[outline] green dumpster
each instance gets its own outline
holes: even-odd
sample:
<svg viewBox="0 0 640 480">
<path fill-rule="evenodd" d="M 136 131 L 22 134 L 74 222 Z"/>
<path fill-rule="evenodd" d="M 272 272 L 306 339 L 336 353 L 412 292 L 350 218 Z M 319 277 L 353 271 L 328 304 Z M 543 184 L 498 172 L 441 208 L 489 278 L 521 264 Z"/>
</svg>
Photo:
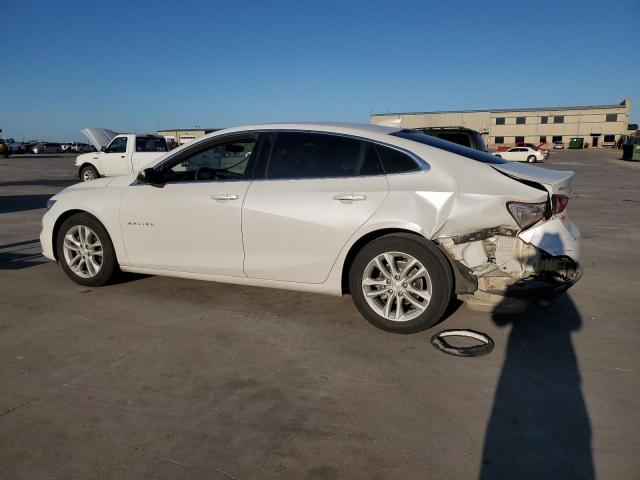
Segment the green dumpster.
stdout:
<svg viewBox="0 0 640 480">
<path fill-rule="evenodd" d="M 626 144 L 622 145 L 622 147 L 623 152 L 622 159 L 624 160 L 631 161 L 633 156 L 634 145 L 632 144 Z"/>
<path fill-rule="evenodd" d="M 640 161 L 640 144 L 635 144 L 634 147 L 632 159 L 635 160 Z"/>
<path fill-rule="evenodd" d="M 583 147 L 584 139 L 579 137 L 575 137 L 570 139 L 569 145 L 568 149 L 582 149 Z"/>
</svg>

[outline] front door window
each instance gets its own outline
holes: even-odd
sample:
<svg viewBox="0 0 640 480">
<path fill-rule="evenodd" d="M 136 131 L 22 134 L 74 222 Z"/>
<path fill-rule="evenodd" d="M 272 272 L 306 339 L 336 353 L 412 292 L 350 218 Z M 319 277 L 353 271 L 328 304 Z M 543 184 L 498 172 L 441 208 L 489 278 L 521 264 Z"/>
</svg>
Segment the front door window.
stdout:
<svg viewBox="0 0 640 480">
<path fill-rule="evenodd" d="M 179 157 L 164 166 L 162 170 L 165 180 L 169 183 L 197 181 L 226 180 L 238 180 L 245 179 L 249 162 L 256 146 L 257 136 L 251 134 L 250 136 L 233 138 L 197 150 L 189 155 Z"/>
<path fill-rule="evenodd" d="M 112 141 L 112 142 L 105 151 L 105 153 L 125 153 L 127 148 L 127 137 L 118 137 Z"/>
</svg>

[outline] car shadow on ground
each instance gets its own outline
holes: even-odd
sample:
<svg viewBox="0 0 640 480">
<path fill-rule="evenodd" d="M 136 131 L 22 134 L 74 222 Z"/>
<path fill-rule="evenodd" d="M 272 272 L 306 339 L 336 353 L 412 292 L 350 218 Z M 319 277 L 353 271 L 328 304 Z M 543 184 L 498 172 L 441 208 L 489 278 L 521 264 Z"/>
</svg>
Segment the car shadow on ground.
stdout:
<svg viewBox="0 0 640 480">
<path fill-rule="evenodd" d="M 581 328 L 581 318 L 571 298 L 566 294 L 547 307 L 532 305 L 524 313 L 516 315 L 494 314 L 492 319 L 500 327 L 511 325 L 506 357 L 496 390 L 492 412 L 486 431 L 480 479 L 540 479 L 547 478 L 570 479 L 591 479 L 595 477 L 591 443 L 592 437 L 590 421 L 581 389 L 581 379 L 576 356 L 570 336 Z"/>
<path fill-rule="evenodd" d="M 22 195 L 0 196 L 0 214 L 18 212 L 46 208 L 47 200 L 53 196 L 51 193 L 46 195 Z"/>
<path fill-rule="evenodd" d="M 45 259 L 42 255 L 39 240 L 35 239 L 10 244 L 0 245 L 0 270 L 18 270 L 35 266 L 45 263 Z"/>
<path fill-rule="evenodd" d="M 76 178 L 65 178 L 61 179 L 44 179 L 22 180 L 0 182 L 0 187 L 32 186 L 39 186 L 62 187 L 67 187 L 80 182 L 80 179 Z"/>
</svg>

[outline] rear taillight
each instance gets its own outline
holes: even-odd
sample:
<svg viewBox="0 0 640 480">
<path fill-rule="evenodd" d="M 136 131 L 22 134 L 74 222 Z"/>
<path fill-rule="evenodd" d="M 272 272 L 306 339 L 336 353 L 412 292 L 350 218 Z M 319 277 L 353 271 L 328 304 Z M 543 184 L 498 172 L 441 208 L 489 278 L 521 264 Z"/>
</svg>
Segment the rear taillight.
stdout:
<svg viewBox="0 0 640 480">
<path fill-rule="evenodd" d="M 566 208 L 570 197 L 563 195 L 558 195 L 554 194 L 552 197 L 552 208 L 553 214 L 558 214 L 563 212 Z"/>
<path fill-rule="evenodd" d="M 510 213 L 519 226 L 523 229 L 528 228 L 544 218 L 547 208 L 547 202 L 534 203 L 512 202 L 507 202 L 507 208 Z"/>
</svg>

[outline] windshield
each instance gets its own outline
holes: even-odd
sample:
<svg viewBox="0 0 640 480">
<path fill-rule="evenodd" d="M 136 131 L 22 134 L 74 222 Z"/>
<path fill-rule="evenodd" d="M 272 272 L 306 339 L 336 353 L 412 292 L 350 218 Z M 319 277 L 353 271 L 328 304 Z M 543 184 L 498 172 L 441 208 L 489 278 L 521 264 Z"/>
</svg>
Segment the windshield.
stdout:
<svg viewBox="0 0 640 480">
<path fill-rule="evenodd" d="M 408 130 L 401 130 L 390 134 L 391 135 L 413 141 L 469 158 L 487 164 L 502 164 L 509 162 L 488 153 L 464 146 L 419 132 Z"/>
</svg>

